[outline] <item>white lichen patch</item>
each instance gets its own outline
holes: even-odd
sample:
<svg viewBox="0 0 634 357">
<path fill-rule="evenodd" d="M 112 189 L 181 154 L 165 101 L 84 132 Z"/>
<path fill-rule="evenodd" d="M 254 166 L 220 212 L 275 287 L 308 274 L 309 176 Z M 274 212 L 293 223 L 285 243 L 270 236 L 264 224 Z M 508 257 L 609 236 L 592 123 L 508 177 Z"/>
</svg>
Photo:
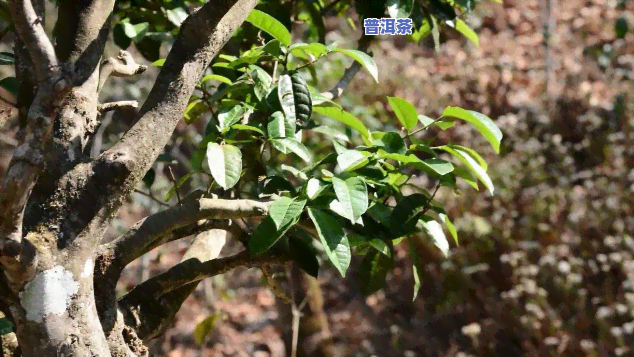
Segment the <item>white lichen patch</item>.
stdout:
<svg viewBox="0 0 634 357">
<path fill-rule="evenodd" d="M 71 296 L 77 292 L 79 286 L 72 273 L 61 266 L 56 266 L 51 269 L 41 272 L 30 282 L 25 286 L 25 290 L 19 294 L 22 307 L 26 310 L 26 318 L 31 321 L 40 322 L 48 315 L 53 314 L 60 315 L 64 313 L 69 305 Z"/>
<path fill-rule="evenodd" d="M 83 272 L 82 270 L 81 277 L 84 278 L 89 277 L 93 269 L 93 263 L 92 259 L 87 259 L 84 265 Z"/>
</svg>

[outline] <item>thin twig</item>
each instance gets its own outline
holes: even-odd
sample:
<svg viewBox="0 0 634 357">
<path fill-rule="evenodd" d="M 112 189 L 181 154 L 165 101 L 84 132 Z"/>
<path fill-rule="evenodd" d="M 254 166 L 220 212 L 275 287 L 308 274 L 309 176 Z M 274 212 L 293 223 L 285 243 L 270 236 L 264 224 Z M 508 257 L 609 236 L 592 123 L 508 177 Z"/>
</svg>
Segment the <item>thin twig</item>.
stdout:
<svg viewBox="0 0 634 357">
<path fill-rule="evenodd" d="M 179 206 L 181 203 L 181 199 L 180 194 L 178 190 L 177 181 L 176 183 L 175 177 L 173 173 L 172 168 L 169 164 L 168 167 L 168 168 L 170 175 L 171 180 L 174 185 L 174 188 L 177 198 Z"/>
<path fill-rule="evenodd" d="M 135 189 L 134 192 L 140 194 L 149 198 L 163 206 L 167 207 L 171 207 L 170 205 L 164 202 L 163 202 L 155 197 L 150 193 L 147 193 L 140 190 L 139 189 Z"/>
</svg>

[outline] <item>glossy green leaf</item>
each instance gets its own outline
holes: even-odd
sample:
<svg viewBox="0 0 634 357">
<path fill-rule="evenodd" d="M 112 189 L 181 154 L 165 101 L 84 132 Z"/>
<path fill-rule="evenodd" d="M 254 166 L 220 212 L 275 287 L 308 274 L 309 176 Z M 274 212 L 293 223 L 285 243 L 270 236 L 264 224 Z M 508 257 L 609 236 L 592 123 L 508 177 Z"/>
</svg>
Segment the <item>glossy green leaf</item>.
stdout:
<svg viewBox="0 0 634 357">
<path fill-rule="evenodd" d="M 278 230 L 282 228 L 300 216 L 307 200 L 297 200 L 293 198 L 285 197 L 280 197 L 274 201 L 271 205 L 269 209 L 269 215 L 273 220 Z"/>
<path fill-rule="evenodd" d="M 232 145 L 221 145 L 214 143 L 209 143 L 207 147 L 207 157 L 209 168 L 214 179 L 218 184 L 226 190 L 234 186 L 239 180 L 242 169 L 242 156 L 240 149 Z"/>
<path fill-rule="evenodd" d="M 283 153 L 287 153 L 291 152 L 295 154 L 299 157 L 306 162 L 310 162 L 312 159 L 312 153 L 300 142 L 293 138 L 286 137 L 288 138 L 282 138 L 272 139 L 271 143 L 274 148 Z"/>
<path fill-rule="evenodd" d="M 339 165 L 343 171 L 353 171 L 366 165 L 369 163 L 368 157 L 359 151 L 355 150 L 346 150 L 337 156 L 337 161 Z"/>
<path fill-rule="evenodd" d="M 401 98 L 395 97 L 388 97 L 389 104 L 397 116 L 402 125 L 408 130 L 410 130 L 416 126 L 418 122 L 418 114 L 416 108 L 409 102 Z"/>
<path fill-rule="evenodd" d="M 270 75 L 264 70 L 258 66 L 252 65 L 248 68 L 250 68 L 252 77 L 254 81 L 254 91 L 258 100 L 263 100 L 271 89 L 272 79 Z"/>
<path fill-rule="evenodd" d="M 365 213 L 368 208 L 368 193 L 365 181 L 359 177 L 354 177 L 348 178 L 345 181 L 333 176 L 332 180 L 333 186 L 341 211 L 335 212 L 349 220 L 354 224 L 358 222 L 361 216 Z"/>
<path fill-rule="evenodd" d="M 451 221 L 447 215 L 442 213 L 438 215 L 441 221 L 442 221 L 452 237 L 453 237 L 456 244 L 457 245 L 459 245 L 458 238 L 458 234 L 456 228 Z"/>
<path fill-rule="evenodd" d="M 483 167 L 480 166 L 476 160 L 472 158 L 469 154 L 459 149 L 455 149 L 448 146 L 442 146 L 438 148 L 445 151 L 452 155 L 460 161 L 482 182 L 493 196 L 494 191 L 494 187 L 492 182 L 490 178 L 486 172 Z"/>
<path fill-rule="evenodd" d="M 445 256 L 449 255 L 448 254 L 449 248 L 449 244 L 447 240 L 443 230 L 441 226 L 438 222 L 431 220 L 427 221 L 421 220 L 424 229 L 436 247 L 438 247 Z"/>
<path fill-rule="evenodd" d="M 278 111 L 271 115 L 271 120 L 267 126 L 267 131 L 270 138 L 278 138 L 293 137 L 295 132 L 294 128 L 291 125 L 286 119 L 283 113 Z"/>
<path fill-rule="evenodd" d="M 231 110 L 222 112 L 218 114 L 219 130 L 224 133 L 233 125 L 240 121 L 244 116 L 247 110 L 244 106 L 234 106 Z"/>
<path fill-rule="evenodd" d="M 175 8 L 166 10 L 166 16 L 169 21 L 176 26 L 179 27 L 182 23 L 188 16 L 187 12 L 182 8 L 181 7 L 177 7 Z"/>
<path fill-rule="evenodd" d="M 314 199 L 323 191 L 324 187 L 322 185 L 320 180 L 315 178 L 311 178 L 307 183 L 306 188 L 306 193 L 309 199 Z"/>
<path fill-rule="evenodd" d="M 336 219 L 325 212 L 317 209 L 309 208 L 308 213 L 315 226 L 324 248 L 329 259 L 344 278 L 351 261 L 351 251 L 348 239 L 340 224 Z"/>
<path fill-rule="evenodd" d="M 205 83 L 209 81 L 217 81 L 228 84 L 229 85 L 233 84 L 233 83 L 230 79 L 223 76 L 214 74 L 204 76 L 201 80 L 201 84 Z"/>
<path fill-rule="evenodd" d="M 282 43 L 283 45 L 288 46 L 291 44 L 291 35 L 287 28 L 279 21 L 273 17 L 259 10 L 255 9 L 254 8 L 245 20 L 261 30 L 266 32 Z"/>
<path fill-rule="evenodd" d="M 320 43 L 309 43 L 311 44 L 303 43 L 295 43 L 289 47 L 289 52 L 292 54 L 299 52 L 303 52 L 307 54 L 311 55 L 317 58 L 327 54 L 329 52 L 328 47 Z"/>
<path fill-rule="evenodd" d="M 412 302 L 416 299 L 420 290 L 422 281 L 422 274 L 423 270 L 422 269 L 421 260 L 419 254 L 418 254 L 416 245 L 410 240 L 408 241 L 409 245 L 410 257 L 412 261 L 412 273 L 414 280 L 414 290 Z"/>
<path fill-rule="evenodd" d="M 450 162 L 440 159 L 434 158 L 423 160 L 420 159 L 413 154 L 408 155 L 398 154 L 382 154 L 380 158 L 388 159 L 392 159 L 402 163 L 409 166 L 419 169 L 425 172 L 441 175 L 445 175 L 453 171 L 454 167 Z"/>
<path fill-rule="evenodd" d="M 486 171 L 488 170 L 488 165 L 482 156 L 474 150 L 470 148 L 455 144 L 449 144 L 448 146 L 455 149 L 460 150 L 464 152 L 469 154 L 472 158 L 476 160 L 481 167 Z"/>
<path fill-rule="evenodd" d="M 334 107 L 316 107 L 312 109 L 316 113 L 327 116 L 339 121 L 357 131 L 364 137 L 368 138 L 370 134 L 369 131 L 361 121 L 354 116 L 348 112 L 342 109 Z"/>
<path fill-rule="evenodd" d="M 338 130 L 329 126 L 320 126 L 312 129 L 311 130 L 315 132 L 321 133 L 328 136 L 332 137 L 332 138 L 340 140 L 344 142 L 350 142 L 350 140 L 347 135 L 346 135 Z"/>
<path fill-rule="evenodd" d="M 344 54 L 350 57 L 361 64 L 371 75 L 377 83 L 379 82 L 378 77 L 378 70 L 377 66 L 372 57 L 361 51 L 349 49 L 335 48 L 331 51 L 335 52 L 339 52 Z"/>
<path fill-rule="evenodd" d="M 284 74 L 279 77 L 278 92 L 279 100 L 287 120 L 294 122 L 300 127 L 306 127 L 310 120 L 312 112 L 312 99 L 307 85 L 301 74 L 297 73 L 291 74 Z"/>
<path fill-rule="evenodd" d="M 264 131 L 263 131 L 259 128 L 254 126 L 242 124 L 234 124 L 230 127 L 237 130 L 243 130 L 255 132 L 262 135 L 265 135 Z"/>
<path fill-rule="evenodd" d="M 500 130 L 490 118 L 480 113 L 456 107 L 448 107 L 443 111 L 442 117 L 453 117 L 464 120 L 472 124 L 489 142 L 497 153 L 499 153 L 500 143 L 503 136 L 502 132 Z"/>
</svg>

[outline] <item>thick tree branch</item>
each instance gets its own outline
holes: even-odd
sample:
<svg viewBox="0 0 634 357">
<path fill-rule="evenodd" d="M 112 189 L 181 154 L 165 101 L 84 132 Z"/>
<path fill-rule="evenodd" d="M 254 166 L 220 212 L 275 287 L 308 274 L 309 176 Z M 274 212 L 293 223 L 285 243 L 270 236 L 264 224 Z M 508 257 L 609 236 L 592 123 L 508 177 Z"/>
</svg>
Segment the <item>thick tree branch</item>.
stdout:
<svg viewBox="0 0 634 357">
<path fill-rule="evenodd" d="M 38 16 L 31 0 L 10 0 L 8 1 L 12 17 L 13 17 L 16 30 L 22 41 L 25 43 L 31 59 L 35 67 L 38 79 L 43 81 L 50 76 L 50 70 L 58 65 L 58 62 L 53 45 L 45 32 L 43 25 L 43 19 Z"/>
<path fill-rule="evenodd" d="M 129 156 L 136 166 L 135 171 L 124 185 L 122 195 L 127 195 L 143 177 L 168 142 L 176 126 L 183 116 L 184 111 L 197 83 L 203 72 L 235 31 L 243 22 L 258 2 L 257 0 L 217 0 L 209 1 L 185 20 L 182 25 L 178 37 L 171 50 L 151 92 L 140 111 L 140 119 L 122 138 L 114 147 L 107 151 Z"/>
<path fill-rule="evenodd" d="M 69 62 L 73 64 L 74 80 L 77 84 L 83 83 L 98 69 L 110 29 L 110 16 L 114 6 L 115 0 L 88 0 L 84 1 L 58 1 L 58 19 L 54 31 L 56 39 L 56 51 L 60 62 Z"/>
<path fill-rule="evenodd" d="M 267 214 L 270 203 L 248 200 L 202 199 L 186 201 L 179 205 L 145 218 L 137 223 L 126 233 L 106 245 L 105 249 L 112 251 L 116 263 L 121 269 L 129 263 L 159 244 L 165 243 L 165 238 L 178 229 L 183 228 L 205 219 L 230 219 L 252 217 L 260 217 Z"/>
<path fill-rule="evenodd" d="M 205 278 L 225 273 L 238 267 L 251 267 L 272 264 L 284 264 L 289 261 L 286 257 L 272 255 L 252 256 L 246 251 L 230 257 L 215 259 L 203 262 L 196 258 L 186 260 L 178 264 L 166 272 L 139 285 L 119 301 L 119 305 L 125 316 L 126 324 L 135 329 L 139 337 L 145 341 L 160 335 L 167 325 L 171 321 L 183 302 L 195 288 L 198 282 Z"/>
<path fill-rule="evenodd" d="M 98 91 L 101 91 L 106 81 L 110 76 L 121 77 L 126 77 L 142 73 L 147 70 L 147 66 L 138 64 L 129 52 L 121 50 L 117 57 L 111 57 L 107 59 L 102 63 L 99 76 L 99 80 Z"/>
</svg>

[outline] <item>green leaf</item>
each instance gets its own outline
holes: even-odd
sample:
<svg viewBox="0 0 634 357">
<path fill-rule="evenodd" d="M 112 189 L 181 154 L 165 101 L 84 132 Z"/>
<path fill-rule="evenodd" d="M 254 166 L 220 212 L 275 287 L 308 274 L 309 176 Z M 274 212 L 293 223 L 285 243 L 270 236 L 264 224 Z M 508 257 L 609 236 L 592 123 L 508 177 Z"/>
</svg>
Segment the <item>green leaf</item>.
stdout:
<svg viewBox="0 0 634 357">
<path fill-rule="evenodd" d="M 223 76 L 214 74 L 209 74 L 211 75 L 207 75 L 202 78 L 200 83 L 202 84 L 209 81 L 213 80 L 228 84 L 229 85 L 233 84 L 233 83 L 230 79 Z"/>
<path fill-rule="evenodd" d="M 267 126 L 267 130 L 269 138 L 278 138 L 293 137 L 295 132 L 294 128 L 291 125 L 286 119 L 283 113 L 278 111 L 271 115 L 271 120 Z"/>
<path fill-rule="evenodd" d="M 383 148 L 386 152 L 390 153 L 394 153 L 405 154 L 407 148 L 405 142 L 401 136 L 397 133 L 393 132 L 384 133 L 378 132 L 373 132 L 371 136 L 372 136 L 372 145 Z"/>
<path fill-rule="evenodd" d="M 415 230 L 416 225 L 420 217 L 428 207 L 428 199 L 422 194 L 417 193 L 405 197 L 397 202 L 397 204 L 392 211 L 389 222 L 389 226 L 396 238 L 410 233 Z"/>
<path fill-rule="evenodd" d="M 280 229 L 278 229 L 274 220 L 273 220 L 270 215 L 263 219 L 252 233 L 248 243 L 249 247 L 249 251 L 253 254 L 261 254 L 273 246 L 292 226 L 296 224 L 297 218 Z"/>
<path fill-rule="evenodd" d="M 224 134 L 230 127 L 238 122 L 242 119 L 248 109 L 243 106 L 234 106 L 231 110 L 222 112 L 218 114 L 219 130 Z"/>
<path fill-rule="evenodd" d="M 291 54 L 299 52 L 303 52 L 307 54 L 312 55 L 317 58 L 327 54 L 329 52 L 328 47 L 320 43 L 312 43 L 308 44 L 304 43 L 296 43 L 291 45 L 288 50 Z"/>
<path fill-rule="evenodd" d="M 436 19 L 433 15 L 429 17 L 432 21 L 432 26 L 431 30 L 433 39 L 434 41 L 435 51 L 438 52 L 440 51 L 440 33 L 438 24 Z"/>
<path fill-rule="evenodd" d="M 272 203 L 269 209 L 269 215 L 273 220 L 278 230 L 282 228 L 300 216 L 307 200 L 297 200 L 293 198 L 285 197 L 280 197 Z"/>
<path fill-rule="evenodd" d="M 455 27 L 457 31 L 458 31 L 471 41 L 477 46 L 479 47 L 479 39 L 477 33 L 470 28 L 463 20 L 457 18 Z"/>
<path fill-rule="evenodd" d="M 442 228 L 438 222 L 431 220 L 427 221 L 421 220 L 422 225 L 436 247 L 438 247 L 445 256 L 447 256 L 449 249 L 449 245 L 445 235 Z"/>
<path fill-rule="evenodd" d="M 214 179 L 218 184 L 226 190 L 234 186 L 238 181 L 240 177 L 242 169 L 242 155 L 239 148 L 231 145 L 221 145 L 214 143 L 209 143 L 207 147 L 207 157 L 209 168 Z"/>
<path fill-rule="evenodd" d="M 310 162 L 312 159 L 312 154 L 304 145 L 294 138 L 282 138 L 272 139 L 271 142 L 272 146 L 282 153 L 292 152 L 298 156 L 306 162 Z"/>
<path fill-rule="evenodd" d="M 208 111 L 210 109 L 202 102 L 199 101 L 195 101 L 190 103 L 186 109 L 184 116 L 186 123 L 189 124 L 196 120 L 200 115 Z"/>
<path fill-rule="evenodd" d="M 321 184 L 321 180 L 314 178 L 312 178 L 307 182 L 306 187 L 306 193 L 309 199 L 314 199 L 322 192 L 324 188 Z"/>
<path fill-rule="evenodd" d="M 256 27 L 266 32 L 282 43 L 283 45 L 288 46 L 291 44 L 291 35 L 287 28 L 283 24 L 273 17 L 259 10 L 255 9 L 254 8 L 245 20 L 250 23 Z"/>
<path fill-rule="evenodd" d="M 454 167 L 451 163 L 440 159 L 434 158 L 423 160 L 420 159 L 413 154 L 408 155 L 396 154 L 380 154 L 380 157 L 386 159 L 392 159 L 407 165 L 429 173 L 441 175 L 445 175 L 453 171 Z"/>
<path fill-rule="evenodd" d="M 370 135 L 369 131 L 361 121 L 348 112 L 342 109 L 334 107 L 316 107 L 312 109 L 316 113 L 330 117 L 348 126 L 357 131 L 364 137 L 368 138 Z"/>
<path fill-rule="evenodd" d="M 265 135 L 264 131 L 261 130 L 261 129 L 254 126 L 242 124 L 234 124 L 230 127 L 237 130 L 241 130 L 252 131 L 262 135 Z"/>
<path fill-rule="evenodd" d="M 147 32 L 149 30 L 150 24 L 147 22 L 136 24 L 132 24 L 128 21 L 122 21 L 123 30 L 126 36 L 136 42 L 141 40 Z"/>
<path fill-rule="evenodd" d="M 169 21 L 176 26 L 179 27 L 182 23 L 188 16 L 187 12 L 184 9 L 180 7 L 175 7 L 177 8 L 166 10 L 166 16 Z"/>
<path fill-rule="evenodd" d="M 410 130 L 416 126 L 418 122 L 418 114 L 416 108 L 409 102 L 401 98 L 395 97 L 388 97 L 389 104 L 394 111 L 402 125 L 408 130 Z"/>
<path fill-rule="evenodd" d="M 381 253 L 375 250 L 370 250 L 363 259 L 358 271 L 358 279 L 362 292 L 367 296 L 379 290 L 384 286 L 387 275 L 394 265 L 392 259 Z"/>
<path fill-rule="evenodd" d="M 208 336 L 215 330 L 215 326 L 218 321 L 221 317 L 221 312 L 217 312 L 212 315 L 207 317 L 196 325 L 193 332 L 194 338 L 198 346 L 203 346 Z"/>
<path fill-rule="evenodd" d="M 418 295 L 421 287 L 422 277 L 421 275 L 423 270 L 421 264 L 420 258 L 418 254 L 416 245 L 410 240 L 408 241 L 409 245 L 410 255 L 413 265 L 412 268 L 412 273 L 414 280 L 414 290 L 413 297 L 412 301 L 414 301 Z"/>
<path fill-rule="evenodd" d="M 155 67 L 159 67 L 159 68 L 163 66 L 166 60 L 167 59 L 160 59 L 151 63 L 150 65 Z"/>
<path fill-rule="evenodd" d="M 361 216 L 365 213 L 368 208 L 368 193 L 365 181 L 359 177 L 352 177 L 345 180 L 345 181 L 333 176 L 332 181 L 334 189 L 341 212 L 335 212 L 348 219 L 354 224 L 358 222 Z"/>
<path fill-rule="evenodd" d="M 480 166 L 476 160 L 472 158 L 469 154 L 461 150 L 452 148 L 448 146 L 442 146 L 438 148 L 445 151 L 452 155 L 460 161 L 482 182 L 493 196 L 494 191 L 494 187 L 492 182 L 490 178 L 486 172 L 483 167 Z"/>
<path fill-rule="evenodd" d="M 387 7 L 388 13 L 391 18 L 405 18 L 409 17 L 413 9 L 414 5 L 414 0 L 387 0 Z"/>
<path fill-rule="evenodd" d="M 6 52 L 0 52 L 0 65 L 10 65 L 14 63 L 15 59 L 14 55 L 12 53 Z"/>
<path fill-rule="evenodd" d="M 284 74 L 279 77 L 278 92 L 279 100 L 287 120 L 292 122 L 303 128 L 307 126 L 312 113 L 312 99 L 307 84 L 298 72 L 291 74 Z"/>
<path fill-rule="evenodd" d="M 502 132 L 500 130 L 490 118 L 480 113 L 456 107 L 448 107 L 443 111 L 442 117 L 447 117 L 445 116 L 453 117 L 464 120 L 472 124 L 489 142 L 497 153 L 499 152 L 500 143 L 503 136 Z"/>
<path fill-rule="evenodd" d="M 315 226 L 324 248 L 329 259 L 344 278 L 351 261 L 351 251 L 347 236 L 338 221 L 328 214 L 318 209 L 308 208 L 308 213 Z"/>
<path fill-rule="evenodd" d="M 480 155 L 474 150 L 470 148 L 455 144 L 448 144 L 449 147 L 468 153 L 472 158 L 476 160 L 481 167 L 486 171 L 488 170 L 488 165 L 481 155 Z"/>
<path fill-rule="evenodd" d="M 361 51 L 349 49 L 335 48 L 331 51 L 342 53 L 350 57 L 361 64 L 371 75 L 376 82 L 379 83 L 378 76 L 378 70 L 377 66 L 372 57 Z"/>
<path fill-rule="evenodd" d="M 458 238 L 457 230 L 449 218 L 446 214 L 439 214 L 439 218 L 442 220 L 445 225 L 445 226 L 451 235 L 454 239 L 456 245 L 459 245 Z"/>
<path fill-rule="evenodd" d="M 251 75 L 253 78 L 255 83 L 254 87 L 254 91 L 256 96 L 260 101 L 264 99 L 270 90 L 272 82 L 272 78 L 266 71 L 259 67 L 254 65 L 248 67 L 252 70 Z"/>
<path fill-rule="evenodd" d="M 346 150 L 337 156 L 337 161 L 339 165 L 343 171 L 353 171 L 366 165 L 369 163 L 368 157 L 362 153 L 356 150 Z"/>
<path fill-rule="evenodd" d="M 13 94 L 17 94 L 17 93 L 19 89 L 19 84 L 16 78 L 17 77 L 7 77 L 0 80 L 0 88 L 2 88 Z"/>
</svg>

